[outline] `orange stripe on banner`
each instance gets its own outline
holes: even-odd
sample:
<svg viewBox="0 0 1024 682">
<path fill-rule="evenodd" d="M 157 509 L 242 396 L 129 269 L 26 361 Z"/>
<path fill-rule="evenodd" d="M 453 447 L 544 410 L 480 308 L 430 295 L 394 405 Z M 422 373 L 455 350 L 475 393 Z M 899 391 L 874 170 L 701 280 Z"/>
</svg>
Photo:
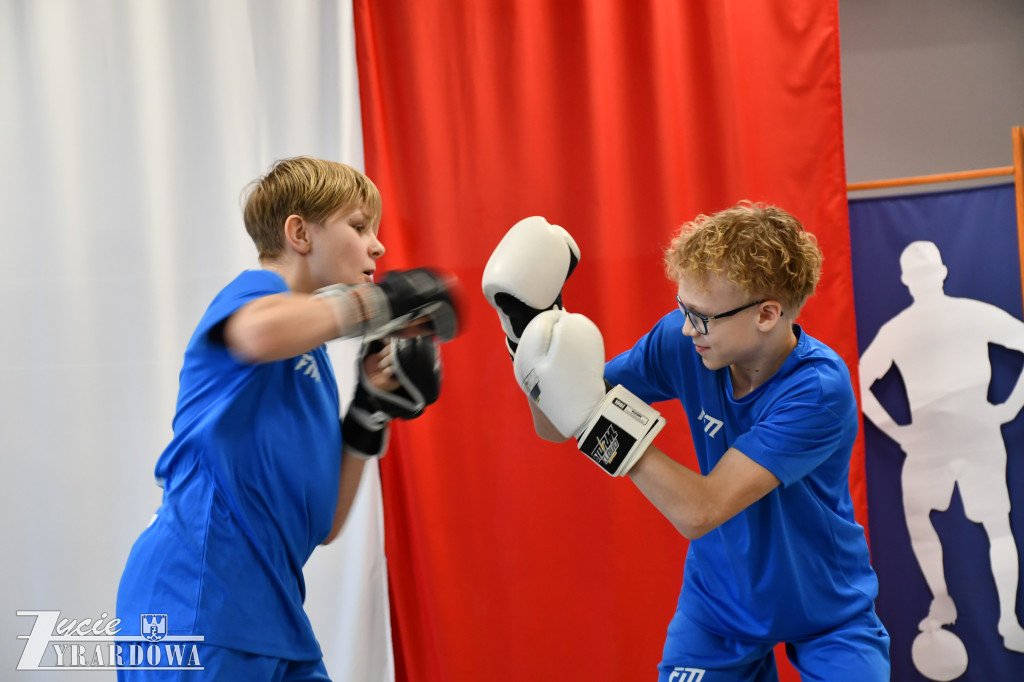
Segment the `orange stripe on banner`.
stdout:
<svg viewBox="0 0 1024 682">
<path fill-rule="evenodd" d="M 1024 282 L 1024 127 L 1017 126 L 1012 129 L 1012 143 L 1013 147 L 1016 205 L 1019 250 L 1020 256 L 1020 265 L 1022 273 L 1022 282 Z M 1024 295 L 1024 287 L 1021 294 Z"/>
<path fill-rule="evenodd" d="M 847 191 L 857 191 L 892 188 L 905 186 L 959 181 L 1014 175 L 1015 170 L 1013 166 L 919 176 L 912 177 L 852 183 L 847 184 Z"/>
</svg>

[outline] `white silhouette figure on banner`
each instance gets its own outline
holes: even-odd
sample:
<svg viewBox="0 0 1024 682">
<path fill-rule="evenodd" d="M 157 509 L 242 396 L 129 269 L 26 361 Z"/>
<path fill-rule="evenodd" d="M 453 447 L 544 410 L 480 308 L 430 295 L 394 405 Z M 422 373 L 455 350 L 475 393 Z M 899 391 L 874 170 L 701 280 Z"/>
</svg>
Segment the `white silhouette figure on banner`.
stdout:
<svg viewBox="0 0 1024 682">
<path fill-rule="evenodd" d="M 966 518 L 984 526 L 990 545 L 989 558 L 998 596 L 1000 612 L 997 628 L 1006 649 L 1024 653 L 1024 635 L 1015 610 L 1019 571 L 1017 547 L 1009 524 L 1010 500 L 1006 480 L 1007 450 L 999 427 L 1014 419 L 1024 404 L 1024 375 L 1018 380 L 1007 400 L 994 406 L 987 398 L 991 374 L 989 343 L 1024 352 L 1024 323 L 996 306 L 973 299 L 950 297 L 943 292 L 947 269 L 935 244 L 927 240 L 910 243 L 899 257 L 903 280 L 914 302 L 882 326 L 859 360 L 863 412 L 879 429 L 899 444 L 906 456 L 902 472 L 903 502 L 912 548 L 933 597 L 927 616 L 918 625 L 922 633 L 935 633 L 948 640 L 952 633 L 935 632 L 957 620 L 957 608 L 950 596 L 944 574 L 942 543 L 930 520 L 931 510 L 948 510 L 955 484 L 959 488 Z M 911 424 L 898 425 L 869 389 L 895 364 L 902 376 L 911 415 Z M 966 650 L 962 662 L 966 669 Z"/>
</svg>

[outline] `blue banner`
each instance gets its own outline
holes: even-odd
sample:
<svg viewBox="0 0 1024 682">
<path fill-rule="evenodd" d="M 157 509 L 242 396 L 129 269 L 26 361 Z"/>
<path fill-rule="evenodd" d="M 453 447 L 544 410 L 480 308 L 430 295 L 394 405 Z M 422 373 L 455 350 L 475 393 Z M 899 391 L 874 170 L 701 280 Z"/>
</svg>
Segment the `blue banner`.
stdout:
<svg viewBox="0 0 1024 682">
<path fill-rule="evenodd" d="M 869 528 L 873 562 L 881 584 L 876 610 L 891 634 L 892 679 L 901 682 L 925 680 L 1007 681 L 1024 679 L 1024 630 L 1021 626 L 1021 550 L 1024 543 L 1024 403 L 1024 316 L 1013 184 L 971 189 L 850 201 L 850 232 L 864 427 Z"/>
</svg>

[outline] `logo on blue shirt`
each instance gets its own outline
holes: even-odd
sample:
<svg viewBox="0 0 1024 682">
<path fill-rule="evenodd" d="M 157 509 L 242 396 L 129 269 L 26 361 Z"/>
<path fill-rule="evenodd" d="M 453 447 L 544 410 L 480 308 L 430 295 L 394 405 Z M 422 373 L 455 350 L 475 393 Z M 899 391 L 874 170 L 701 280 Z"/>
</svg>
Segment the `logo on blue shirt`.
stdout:
<svg viewBox="0 0 1024 682">
<path fill-rule="evenodd" d="M 705 433 L 711 438 L 713 439 L 724 423 L 722 420 L 709 416 L 702 408 L 702 410 L 698 418 L 705 423 L 704 429 Z"/>
<path fill-rule="evenodd" d="M 321 381 L 319 370 L 315 359 L 311 354 L 307 353 L 300 356 L 295 366 L 295 371 L 301 371 L 304 375 L 312 377 L 317 382 Z"/>
</svg>

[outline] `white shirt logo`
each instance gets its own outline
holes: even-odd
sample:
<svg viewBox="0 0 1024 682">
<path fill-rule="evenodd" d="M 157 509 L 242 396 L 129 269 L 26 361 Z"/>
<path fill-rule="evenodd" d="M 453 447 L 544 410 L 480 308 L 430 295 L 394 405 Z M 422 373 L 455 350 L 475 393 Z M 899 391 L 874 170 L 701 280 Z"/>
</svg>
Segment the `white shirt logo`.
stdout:
<svg viewBox="0 0 1024 682">
<path fill-rule="evenodd" d="M 705 422 L 704 432 L 710 437 L 713 438 L 723 425 L 723 421 L 710 416 L 702 408 L 702 411 L 698 418 Z"/>
<path fill-rule="evenodd" d="M 300 356 L 295 366 L 295 371 L 301 371 L 304 375 L 312 377 L 317 382 L 321 381 L 319 370 L 315 359 L 311 354 L 307 353 Z"/>
</svg>

